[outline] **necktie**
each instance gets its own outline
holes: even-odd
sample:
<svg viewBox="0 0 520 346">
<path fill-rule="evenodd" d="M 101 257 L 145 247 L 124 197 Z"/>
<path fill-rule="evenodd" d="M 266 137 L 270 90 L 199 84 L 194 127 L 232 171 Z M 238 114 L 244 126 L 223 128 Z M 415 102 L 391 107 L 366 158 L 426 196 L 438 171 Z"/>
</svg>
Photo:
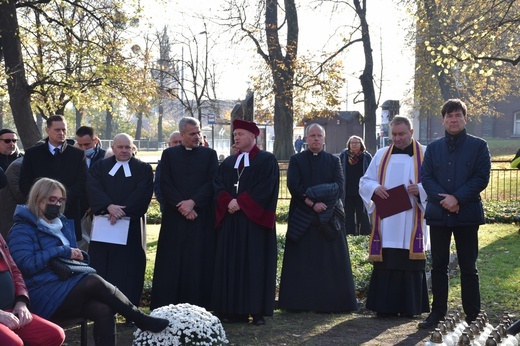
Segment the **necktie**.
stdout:
<svg viewBox="0 0 520 346">
<path fill-rule="evenodd" d="M 60 154 L 60 149 L 58 148 L 54 148 L 54 154 L 55 156 Z"/>
</svg>

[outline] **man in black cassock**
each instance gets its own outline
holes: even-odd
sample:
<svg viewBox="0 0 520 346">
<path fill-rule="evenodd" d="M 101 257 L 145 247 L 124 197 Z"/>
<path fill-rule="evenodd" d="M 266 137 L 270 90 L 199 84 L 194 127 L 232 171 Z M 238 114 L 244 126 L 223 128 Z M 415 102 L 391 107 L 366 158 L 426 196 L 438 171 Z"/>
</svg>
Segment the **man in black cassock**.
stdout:
<svg viewBox="0 0 520 346">
<path fill-rule="evenodd" d="M 188 303 L 204 307 L 209 309 L 213 274 L 216 235 L 214 230 L 213 181 L 218 168 L 217 154 L 214 150 L 200 145 L 201 134 L 198 119 L 186 117 L 179 122 L 180 135 L 182 139 L 182 144 L 164 150 L 160 162 L 160 185 L 163 198 L 163 212 L 155 264 L 151 301 L 151 309 L 171 304 Z"/>
<path fill-rule="evenodd" d="M 89 171 L 87 179 L 88 190 L 87 195 L 90 207 L 94 215 L 108 214 L 109 221 L 113 224 L 123 217 L 130 217 L 130 225 L 126 245 L 121 245 L 95 241 L 91 241 L 89 251 L 91 259 L 90 263 L 102 277 L 116 286 L 127 296 L 134 305 L 139 306 L 143 286 L 146 261 L 145 250 L 144 217 L 153 193 L 153 172 L 150 165 L 132 157 L 132 138 L 125 133 L 114 136 L 112 148 L 114 156 L 95 162 Z"/>
<path fill-rule="evenodd" d="M 69 220 L 73 220 L 77 240 L 81 240 L 81 218 L 84 213 L 82 203 L 86 197 L 85 187 L 87 172 L 87 168 L 84 151 L 69 144 L 66 139 L 67 128 L 67 124 L 63 116 L 59 115 L 52 115 L 47 119 L 46 126 L 46 132 L 48 136 L 42 143 L 38 143 L 32 147 L 26 150 L 20 171 L 19 184 L 20 190 L 26 197 L 35 181 L 42 177 L 52 178 L 62 183 L 66 187 L 67 195 L 66 208 L 64 214 Z"/>
<path fill-rule="evenodd" d="M 288 169 L 287 184 L 292 197 L 290 204 L 288 226 L 280 285 L 279 308 L 289 311 L 343 312 L 354 311 L 358 309 L 346 237 L 344 213 L 341 201 L 344 181 L 339 158 L 324 151 L 325 133 L 323 127 L 317 124 L 311 124 L 306 130 L 308 149 L 300 153 L 291 156 Z M 334 216 L 334 227 L 328 227 L 330 219 Z M 308 193 L 324 191 L 327 193 L 312 195 Z"/>
<path fill-rule="evenodd" d="M 274 308 L 277 255 L 275 216 L 279 184 L 279 168 L 276 158 L 270 153 L 259 149 L 254 142 L 260 131 L 254 122 L 235 119 L 233 123 L 233 135 L 238 152 L 226 158 L 220 166 L 215 181 L 217 244 L 212 301 L 212 310 L 225 322 L 248 322 L 251 314 L 255 325 L 265 325 L 264 316 L 272 316 Z"/>
</svg>

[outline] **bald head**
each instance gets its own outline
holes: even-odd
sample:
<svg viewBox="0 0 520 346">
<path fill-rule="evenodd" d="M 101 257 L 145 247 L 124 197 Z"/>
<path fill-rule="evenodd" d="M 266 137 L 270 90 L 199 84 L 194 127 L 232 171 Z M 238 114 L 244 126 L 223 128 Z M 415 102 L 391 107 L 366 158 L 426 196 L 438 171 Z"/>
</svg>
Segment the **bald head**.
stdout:
<svg viewBox="0 0 520 346">
<path fill-rule="evenodd" d="M 132 156 L 132 152 L 133 138 L 129 135 L 125 133 L 120 133 L 115 136 L 113 142 L 112 146 L 112 150 L 117 161 L 128 161 Z"/>
</svg>

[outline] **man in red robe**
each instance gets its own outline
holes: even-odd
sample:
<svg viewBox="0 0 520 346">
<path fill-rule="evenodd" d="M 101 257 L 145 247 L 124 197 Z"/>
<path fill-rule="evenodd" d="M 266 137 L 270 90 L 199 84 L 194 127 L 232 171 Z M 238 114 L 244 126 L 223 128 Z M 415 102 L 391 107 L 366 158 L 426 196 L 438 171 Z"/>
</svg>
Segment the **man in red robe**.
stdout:
<svg viewBox="0 0 520 346">
<path fill-rule="evenodd" d="M 235 119 L 233 123 L 233 132 L 235 144 L 238 152 L 226 158 L 220 166 L 215 180 L 217 243 L 212 301 L 212 310 L 216 312 L 224 322 L 249 322 L 249 316 L 253 316 L 253 324 L 258 325 L 266 324 L 263 316 L 271 316 L 274 309 L 277 251 L 275 224 L 275 215 L 279 185 L 279 169 L 277 161 L 273 154 L 260 150 L 254 142 L 260 131 L 254 122 Z"/>
</svg>

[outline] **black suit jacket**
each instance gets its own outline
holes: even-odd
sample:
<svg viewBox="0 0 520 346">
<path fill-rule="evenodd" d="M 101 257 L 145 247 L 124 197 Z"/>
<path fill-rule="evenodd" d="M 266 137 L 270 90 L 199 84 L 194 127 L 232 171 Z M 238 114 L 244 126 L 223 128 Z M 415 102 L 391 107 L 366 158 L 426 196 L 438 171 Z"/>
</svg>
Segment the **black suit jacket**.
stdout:
<svg viewBox="0 0 520 346">
<path fill-rule="evenodd" d="M 32 186 L 37 179 L 43 177 L 51 178 L 60 181 L 65 187 L 67 191 L 67 203 L 64 215 L 69 219 L 74 219 L 76 235 L 77 239 L 81 239 L 81 218 L 84 212 L 81 206 L 81 200 L 86 198 L 86 183 L 87 169 L 84 151 L 80 149 L 64 143 L 61 151 L 59 155 L 54 155 L 49 151 L 48 142 L 48 138 L 42 144 L 38 144 L 26 150 L 20 173 L 19 185 L 21 192 L 27 196 Z"/>
</svg>

